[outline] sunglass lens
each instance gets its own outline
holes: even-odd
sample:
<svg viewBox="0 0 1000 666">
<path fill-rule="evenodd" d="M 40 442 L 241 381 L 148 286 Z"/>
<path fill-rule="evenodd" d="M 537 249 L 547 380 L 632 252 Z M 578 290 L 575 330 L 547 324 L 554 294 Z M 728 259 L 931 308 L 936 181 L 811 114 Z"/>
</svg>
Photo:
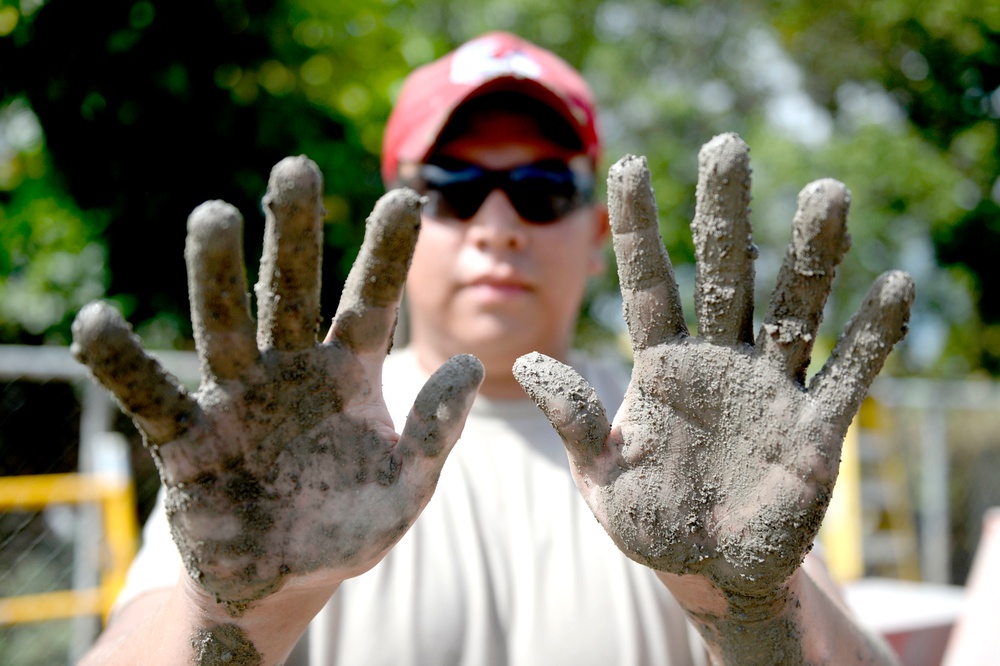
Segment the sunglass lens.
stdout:
<svg viewBox="0 0 1000 666">
<path fill-rule="evenodd" d="M 452 168 L 440 165 L 430 164 L 423 166 L 421 175 L 423 186 L 419 189 L 429 198 L 424 210 L 429 216 L 466 220 L 474 215 L 490 191 L 490 185 L 485 171 L 473 165 L 462 165 Z"/>
<path fill-rule="evenodd" d="M 513 171 L 508 184 L 507 193 L 521 217 L 530 222 L 546 223 L 558 220 L 572 210 L 577 193 L 577 187 L 572 173 L 565 166 L 557 167 L 544 167 L 536 165 L 530 165 Z"/>
<path fill-rule="evenodd" d="M 576 177 L 566 164 L 555 161 L 520 166 L 508 171 L 488 171 L 474 165 L 463 165 L 455 169 L 433 164 L 424 165 L 422 170 L 423 192 L 429 199 L 424 210 L 428 215 L 462 220 L 469 220 L 478 210 L 487 196 L 495 189 L 500 188 L 505 192 L 520 216 L 526 221 L 541 224 L 553 222 L 563 217 L 588 198 L 589 190 L 585 192 L 579 188 Z"/>
<path fill-rule="evenodd" d="M 476 180 L 441 186 L 435 189 L 440 202 L 439 207 L 443 216 L 451 217 L 461 220 L 468 220 L 477 212 L 490 190 L 489 185 L 480 180 Z"/>
</svg>

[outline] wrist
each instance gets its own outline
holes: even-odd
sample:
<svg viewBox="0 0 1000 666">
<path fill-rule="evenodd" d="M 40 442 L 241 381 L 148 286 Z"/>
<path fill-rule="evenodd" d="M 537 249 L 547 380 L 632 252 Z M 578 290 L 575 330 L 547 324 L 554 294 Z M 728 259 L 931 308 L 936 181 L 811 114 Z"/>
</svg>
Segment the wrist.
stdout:
<svg viewBox="0 0 1000 666">
<path fill-rule="evenodd" d="M 706 576 L 698 574 L 681 575 L 658 571 L 656 575 L 688 614 L 745 622 L 749 624 L 766 621 L 784 614 L 794 605 L 795 593 L 800 583 L 800 570 L 796 570 L 786 581 L 769 589 L 755 591 L 752 595 L 744 592 L 723 589 Z"/>
<path fill-rule="evenodd" d="M 185 638 L 194 651 L 194 664 L 218 663 L 227 660 L 237 663 L 282 663 L 315 617 L 339 587 L 339 582 L 333 583 L 316 575 L 291 578 L 277 591 L 261 599 L 235 604 L 220 603 L 213 595 L 185 575 L 177 590 L 190 618 L 188 634 Z"/>
<path fill-rule="evenodd" d="M 797 614 L 800 580 L 798 570 L 789 579 L 775 589 L 751 596 L 721 589 L 706 576 L 694 574 L 681 576 L 662 572 L 656 574 L 680 604 L 702 637 L 714 663 L 750 665 L 779 663 L 793 665 L 806 663 Z"/>
</svg>

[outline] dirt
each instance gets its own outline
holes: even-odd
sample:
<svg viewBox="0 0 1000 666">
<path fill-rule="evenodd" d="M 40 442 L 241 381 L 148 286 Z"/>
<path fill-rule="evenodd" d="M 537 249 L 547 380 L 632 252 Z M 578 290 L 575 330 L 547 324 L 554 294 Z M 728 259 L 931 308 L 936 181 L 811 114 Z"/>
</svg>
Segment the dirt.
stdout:
<svg viewBox="0 0 1000 666">
<path fill-rule="evenodd" d="M 188 218 L 185 254 L 193 331 L 196 337 L 202 375 L 214 381 L 235 377 L 256 360 L 258 351 L 255 341 L 255 325 L 252 319 L 243 252 L 243 219 L 236 208 L 222 201 L 208 201 L 197 207 Z"/>
<path fill-rule="evenodd" d="M 420 227 L 420 209 L 424 200 L 413 190 L 395 190 L 378 201 L 369 219 L 365 240 L 348 276 L 330 334 L 359 352 L 376 351 L 388 351 L 385 342 L 387 330 L 390 347 L 398 315 L 399 299 L 406 279 Z M 381 224 L 378 220 L 400 220 L 395 224 Z"/>
<path fill-rule="evenodd" d="M 185 429 L 195 409 L 195 403 L 178 381 L 153 358 L 144 351 L 138 338 L 114 307 L 105 302 L 93 302 L 83 307 L 78 313 L 72 326 L 73 338 L 71 353 L 80 362 L 88 366 L 96 380 L 111 392 L 123 409 L 134 418 L 155 457 L 159 444 L 172 440 Z"/>
<path fill-rule="evenodd" d="M 692 225 L 699 261 L 696 302 L 701 338 L 688 335 L 670 262 L 660 238 L 646 160 L 627 156 L 609 172 L 609 201 L 624 304 L 635 360 L 632 383 L 613 429 L 594 391 L 572 369 L 537 354 L 520 359 L 513 372 L 567 443 L 582 492 L 610 536 L 628 556 L 657 570 L 707 576 L 730 602 L 727 615 L 702 620 L 736 638 L 729 647 L 737 663 L 803 662 L 790 614 L 773 612 L 794 603 L 783 586 L 813 543 L 836 477 L 843 435 L 891 347 L 904 335 L 914 286 L 906 275 L 892 272 L 880 278 L 808 390 L 801 381 L 836 266 L 849 244 L 844 224 L 850 194 L 833 180 L 804 189 L 789 251 L 756 346 L 751 337 L 754 248 L 749 231 L 749 154 L 739 138 L 728 134 L 708 144 L 700 156 L 699 211 Z M 275 168 L 265 201 L 269 223 L 257 296 L 261 318 L 254 331 L 239 247 L 242 224 L 237 211 L 217 201 L 191 214 L 188 256 L 195 328 L 205 380 L 192 397 L 148 355 L 122 318 L 108 305 L 86 306 L 74 324 L 74 353 L 134 416 L 161 470 L 173 534 L 190 574 L 237 618 L 248 605 L 280 588 L 287 576 L 324 569 L 338 580 L 365 572 L 401 537 L 424 505 L 482 378 L 482 366 L 469 356 L 455 359 L 431 379 L 399 441 L 376 403 L 379 358 L 390 344 L 399 298 L 419 224 L 419 197 L 410 191 L 384 196 L 369 220 L 364 246 L 349 278 L 326 345 L 317 345 L 322 180 L 314 165 L 294 157 Z M 200 631 L 193 639 L 200 663 L 259 664 L 260 655 L 235 623 Z M 400 482 L 410 467 L 420 470 L 422 483 Z"/>
<path fill-rule="evenodd" d="M 604 450 L 604 444 L 610 429 L 605 409 L 593 388 L 573 369 L 535 352 L 518 358 L 513 368 L 513 373 L 531 398 L 540 404 L 548 419 L 559 433 L 567 447 L 572 447 L 575 461 L 580 471 L 590 468 Z"/>
<path fill-rule="evenodd" d="M 285 158 L 272 169 L 267 190 L 262 202 L 266 217 L 264 243 L 259 279 L 255 288 L 258 310 L 257 346 L 261 349 L 296 350 L 315 344 L 320 320 L 320 297 L 322 246 L 322 220 L 326 213 L 322 203 L 323 179 L 318 167 L 304 156 Z"/>
<path fill-rule="evenodd" d="M 749 218 L 751 195 L 751 174 L 748 145 L 738 136 L 730 133 L 717 136 L 703 146 L 698 157 L 699 175 L 696 197 L 696 214 L 691 226 L 696 252 L 695 306 L 699 325 L 698 331 L 701 338 L 719 344 L 748 343 L 752 338 L 754 286 L 755 273 L 754 264 L 758 251 L 752 240 Z"/>
<path fill-rule="evenodd" d="M 514 373 L 566 442 L 581 491 L 609 535 L 629 557 L 662 572 L 705 575 L 728 601 L 725 615 L 698 617 L 705 635 L 726 635 L 723 648 L 730 663 L 805 663 L 795 621 L 797 602 L 786 584 L 813 543 L 835 483 L 843 437 L 869 386 L 895 343 L 903 337 L 914 296 L 911 278 L 897 271 L 880 277 L 839 341 L 828 363 L 808 388 L 803 385 L 804 372 L 837 265 L 849 246 L 845 220 L 850 196 L 842 184 L 828 180 L 810 184 L 801 194 L 788 253 L 756 346 L 751 332 L 755 249 L 749 222 L 749 160 L 747 146 L 734 135 L 722 135 L 706 145 L 699 157 L 698 211 L 692 226 L 699 264 L 696 291 L 699 337 L 690 337 L 683 319 L 676 282 L 659 234 L 655 203 L 645 159 L 628 156 L 609 172 L 609 204 L 626 320 L 633 346 L 634 368 L 626 399 L 612 429 L 586 383 L 572 370 L 537 354 L 520 359 Z"/>
<path fill-rule="evenodd" d="M 247 638 L 241 628 L 233 624 L 218 625 L 211 629 L 198 631 L 192 639 L 192 646 L 195 652 L 195 659 L 194 663 L 198 666 L 261 666 L 263 660 L 253 644 Z"/>
<path fill-rule="evenodd" d="M 851 239 L 847 231 L 847 217 L 851 198 L 850 193 L 843 184 L 830 178 L 809 183 L 799 194 L 797 212 L 793 224 L 793 235 L 780 274 L 785 277 L 775 288 L 763 326 L 756 343 L 762 354 L 778 359 L 785 357 L 789 369 L 800 381 L 804 381 L 817 330 L 822 320 L 823 306 L 832 288 L 836 267 L 850 248 Z"/>
<path fill-rule="evenodd" d="M 657 207 L 644 158 L 627 156 L 611 167 L 608 176 L 608 204 L 616 223 L 616 228 L 612 238 L 618 265 L 620 287 L 623 299 L 623 311 L 626 321 L 642 319 L 649 325 L 629 327 L 632 350 L 639 350 L 688 333 L 681 306 L 681 300 L 671 263 L 659 231 Z"/>
<path fill-rule="evenodd" d="M 242 219 L 237 209 L 220 201 L 206 202 L 189 216 L 186 252 L 195 338 L 201 360 L 202 384 L 191 395 L 143 349 L 138 338 L 113 306 L 93 303 L 80 311 L 73 325 L 73 353 L 134 418 L 161 473 L 171 531 L 188 573 L 235 619 L 257 601 L 281 588 L 289 576 L 319 573 L 316 584 L 335 585 L 372 567 L 404 534 L 429 499 L 448 452 L 456 440 L 483 376 L 482 364 L 469 355 L 450 360 L 426 384 L 401 435 L 397 434 L 380 399 L 381 363 L 390 346 L 400 296 L 420 224 L 421 197 L 412 191 L 396 190 L 381 198 L 368 220 L 365 240 L 348 280 L 327 341 L 318 342 L 322 181 L 315 164 L 304 158 L 288 158 L 274 168 L 264 201 L 267 217 L 265 246 L 258 286 L 259 322 L 251 318 L 242 251 Z M 192 637 L 200 664 L 232 663 L 242 665 L 261 663 L 252 643 L 234 622 L 207 629 Z"/>
</svg>

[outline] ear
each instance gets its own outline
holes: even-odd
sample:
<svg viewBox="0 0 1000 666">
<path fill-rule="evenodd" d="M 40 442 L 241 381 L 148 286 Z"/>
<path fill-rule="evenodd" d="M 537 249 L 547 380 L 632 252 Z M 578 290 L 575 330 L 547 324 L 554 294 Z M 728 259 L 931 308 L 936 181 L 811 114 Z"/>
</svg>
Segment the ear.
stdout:
<svg viewBox="0 0 1000 666">
<path fill-rule="evenodd" d="M 591 276 L 603 275 L 607 269 L 605 246 L 610 236 L 609 214 L 607 205 L 601 201 L 591 205 L 593 230 L 592 243 L 588 268 Z"/>
</svg>

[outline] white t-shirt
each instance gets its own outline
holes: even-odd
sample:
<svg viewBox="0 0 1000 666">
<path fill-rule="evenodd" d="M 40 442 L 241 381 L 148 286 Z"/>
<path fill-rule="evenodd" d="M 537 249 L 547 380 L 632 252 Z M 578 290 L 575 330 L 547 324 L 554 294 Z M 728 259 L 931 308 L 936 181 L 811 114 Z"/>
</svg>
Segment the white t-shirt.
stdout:
<svg viewBox="0 0 1000 666">
<path fill-rule="evenodd" d="M 445 464 L 435 494 L 414 526 L 376 567 L 359 577 L 345 582 L 316 619 L 288 664 L 427 666 L 462 664 L 468 666 L 558 664 L 693 666 L 704 652 L 678 605 L 651 571 L 623 556 L 592 515 L 572 481 L 563 444 L 540 410 L 530 400 L 496 401 L 478 396 L 461 437 Z M 173 586 L 183 569 L 170 535 L 160 501 L 144 530 L 144 540 L 117 606 L 152 588 Z M 384 370 L 384 394 L 395 424 L 400 427 L 426 377 L 407 349 L 391 353 Z M 574 356 L 573 365 L 594 385 L 611 416 L 617 411 L 628 379 L 619 366 Z"/>
</svg>

